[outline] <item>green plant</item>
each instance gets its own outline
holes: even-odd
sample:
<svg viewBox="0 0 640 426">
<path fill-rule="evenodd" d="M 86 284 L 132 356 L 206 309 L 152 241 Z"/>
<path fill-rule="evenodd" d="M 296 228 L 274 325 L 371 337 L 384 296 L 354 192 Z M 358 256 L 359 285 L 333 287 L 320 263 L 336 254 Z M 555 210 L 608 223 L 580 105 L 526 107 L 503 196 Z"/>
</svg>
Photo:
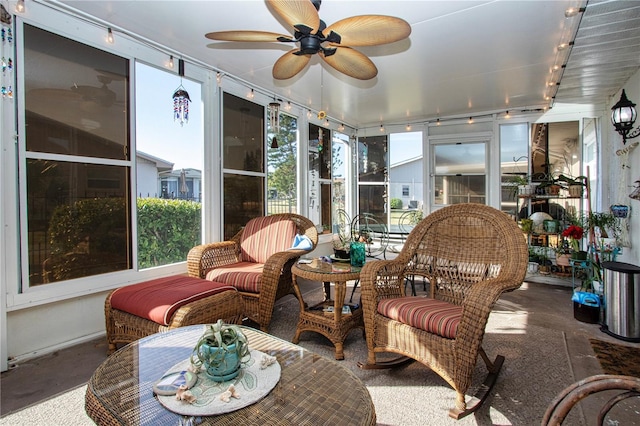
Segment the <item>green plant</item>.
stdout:
<svg viewBox="0 0 640 426">
<path fill-rule="evenodd" d="M 620 222 L 612 213 L 606 212 L 589 212 L 586 218 L 586 226 L 591 230 L 599 229 L 601 239 L 602 238 L 609 238 L 609 232 L 613 233 L 613 237 L 617 239 L 622 230 Z"/>
<path fill-rule="evenodd" d="M 519 194 L 519 187 L 528 185 L 530 184 L 528 175 L 515 175 L 510 178 L 508 182 L 511 184 L 511 191 L 514 198 L 518 196 Z"/>
<path fill-rule="evenodd" d="M 193 201 L 152 198 L 137 199 L 138 247 L 138 264 L 140 268 L 147 268 L 177 262 L 184 261 L 190 249 L 201 242 L 201 204 Z"/>
<path fill-rule="evenodd" d="M 247 338 L 238 325 L 224 323 L 220 319 L 214 324 L 205 325 L 205 330 L 197 342 L 190 357 L 190 361 L 193 366 L 198 368 L 204 365 L 209 366 L 219 366 L 224 364 L 227 353 L 232 352 L 236 354 L 241 363 L 245 364 L 251 359 Z M 202 349 L 205 346 L 221 348 L 217 351 L 210 351 Z"/>
<path fill-rule="evenodd" d="M 572 178 L 562 174 L 555 180 L 562 185 L 565 189 L 571 186 L 577 185 L 585 187 L 587 186 L 587 177 L 585 176 L 579 176 L 575 178 Z"/>
<path fill-rule="evenodd" d="M 393 209 L 402 209 L 403 205 L 403 203 L 401 199 L 397 198 L 391 198 L 390 203 L 390 208 Z"/>
</svg>

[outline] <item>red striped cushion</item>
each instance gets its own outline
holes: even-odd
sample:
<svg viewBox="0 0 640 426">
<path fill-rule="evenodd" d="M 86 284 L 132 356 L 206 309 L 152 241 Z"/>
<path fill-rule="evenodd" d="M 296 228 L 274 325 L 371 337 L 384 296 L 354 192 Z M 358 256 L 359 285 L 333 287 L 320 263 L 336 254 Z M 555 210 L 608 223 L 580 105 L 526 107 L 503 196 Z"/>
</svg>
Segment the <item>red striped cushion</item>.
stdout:
<svg viewBox="0 0 640 426">
<path fill-rule="evenodd" d="M 255 293 L 259 293 L 261 286 L 261 280 L 264 265 L 260 263 L 242 262 L 228 265 L 210 270 L 206 275 L 206 279 L 214 281 L 221 282 L 234 287 L 241 291 Z"/>
<path fill-rule="evenodd" d="M 442 301 L 429 298 L 412 296 L 381 300 L 378 304 L 377 311 L 386 317 L 425 331 L 450 339 L 454 339 L 456 335 L 457 330 L 462 314 L 462 307 Z"/>
<path fill-rule="evenodd" d="M 186 276 L 169 276 L 119 288 L 113 293 L 110 301 L 112 308 L 120 310 L 142 318 L 148 319 L 162 325 L 169 325 L 173 314 L 181 307 L 192 302 L 221 292 L 235 289 L 231 286 L 218 282 L 214 282 L 198 278 Z"/>
<path fill-rule="evenodd" d="M 241 260 L 247 262 L 266 263 L 269 257 L 278 252 L 284 251 L 291 247 L 293 241 L 297 233 L 297 228 L 294 222 L 285 218 L 276 216 L 266 216 L 252 219 L 248 222 L 243 231 L 240 244 L 241 248 Z"/>
</svg>

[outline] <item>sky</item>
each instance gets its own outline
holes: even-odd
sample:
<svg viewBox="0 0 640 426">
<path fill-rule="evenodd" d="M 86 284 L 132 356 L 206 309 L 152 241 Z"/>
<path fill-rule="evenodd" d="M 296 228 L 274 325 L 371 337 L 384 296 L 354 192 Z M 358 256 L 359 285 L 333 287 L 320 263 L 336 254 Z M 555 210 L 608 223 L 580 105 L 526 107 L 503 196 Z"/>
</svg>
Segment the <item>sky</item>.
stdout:
<svg viewBox="0 0 640 426">
<path fill-rule="evenodd" d="M 185 168 L 191 168 L 203 170 L 204 165 L 202 149 L 203 131 L 202 120 L 201 85 L 185 78 L 181 79 L 177 74 L 162 70 L 142 64 L 136 63 L 136 136 L 137 150 L 170 162 L 174 162 L 174 170 Z M 182 125 L 173 119 L 173 100 L 172 95 L 181 84 L 188 93 L 192 101 L 189 105 L 189 121 Z"/>
</svg>

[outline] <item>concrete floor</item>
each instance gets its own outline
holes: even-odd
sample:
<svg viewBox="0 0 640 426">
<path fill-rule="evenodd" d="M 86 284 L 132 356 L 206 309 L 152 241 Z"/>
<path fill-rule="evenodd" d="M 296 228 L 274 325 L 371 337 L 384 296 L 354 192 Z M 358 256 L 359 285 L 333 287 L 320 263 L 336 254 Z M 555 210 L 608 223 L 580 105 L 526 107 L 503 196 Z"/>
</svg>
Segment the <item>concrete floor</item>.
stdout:
<svg viewBox="0 0 640 426">
<path fill-rule="evenodd" d="M 0 385 L 1 395 L 0 416 L 4 416 L 85 384 L 99 364 L 105 360 L 107 348 L 104 339 L 97 339 L 50 354 L 15 366 L 1 375 Z M 536 283 L 525 283 L 522 288 L 526 291 L 516 291 L 503 295 L 494 310 L 501 315 L 511 312 L 526 310 L 526 326 L 537 327 L 562 332 L 566 337 L 566 350 L 574 377 L 579 379 L 602 372 L 588 341 L 589 337 L 640 348 L 640 343 L 622 342 L 602 332 L 597 324 L 588 324 L 574 320 L 571 299 L 571 287 Z M 597 414 L 598 407 L 585 407 L 585 415 L 588 419 Z M 379 409 L 376 405 L 379 420 L 384 414 Z M 547 400 L 538 404 L 544 407 L 551 401 Z M 278 309 L 274 315 L 274 323 L 278 321 Z M 367 353 L 362 353 L 356 359 L 364 359 Z M 422 284 L 416 283 L 417 290 L 422 291 Z M 275 324 L 274 330 L 282 328 L 282 324 Z M 531 377 L 531 381 L 535 383 L 536 377 Z M 514 316 L 514 324 L 518 319 Z"/>
</svg>

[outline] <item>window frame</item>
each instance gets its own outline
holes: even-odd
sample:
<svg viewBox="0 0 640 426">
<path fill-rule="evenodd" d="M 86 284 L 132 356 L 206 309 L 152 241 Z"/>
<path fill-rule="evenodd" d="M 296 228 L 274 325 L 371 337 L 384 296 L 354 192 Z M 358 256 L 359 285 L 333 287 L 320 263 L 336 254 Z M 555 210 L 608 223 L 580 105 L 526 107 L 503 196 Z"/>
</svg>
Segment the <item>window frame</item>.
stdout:
<svg viewBox="0 0 640 426">
<path fill-rule="evenodd" d="M 8 224 L 15 223 L 15 231 L 5 234 L 8 239 L 4 245 L 13 245 L 17 249 L 12 258 L 7 258 L 5 276 L 10 284 L 6 284 L 6 311 L 12 311 L 110 290 L 131 283 L 184 272 L 184 265 L 186 261 L 139 271 L 137 267 L 137 216 L 134 208 L 131 215 L 131 244 L 134 251 L 132 269 L 57 282 L 33 287 L 29 287 L 22 259 L 28 259 L 25 234 L 26 224 L 24 209 L 27 203 L 25 166 L 27 159 L 39 158 L 41 154 L 33 153 L 26 157 L 25 143 L 20 136 L 25 134 L 25 122 L 24 73 L 20 67 L 15 68 L 16 87 L 11 125 L 3 129 L 3 137 L 6 141 L 16 133 L 18 142 L 3 159 L 3 168 L 11 181 L 15 180 L 18 185 L 4 192 L 6 199 L 18 200 L 16 211 L 5 216 Z M 135 130 L 135 62 L 139 61 L 161 68 L 167 65 L 167 55 L 152 47 L 125 37 L 118 38 L 118 42 L 113 45 L 106 42 L 103 29 L 83 20 L 46 8 L 33 7 L 28 17 L 15 15 L 15 60 L 18 65 L 24 63 L 24 23 L 36 27 L 121 57 L 128 60 L 130 82 L 129 137 L 131 153 L 136 151 Z M 214 72 L 190 63 L 186 68 L 185 76 L 200 83 L 202 88 L 203 116 L 212 120 L 204 126 L 205 170 L 215 169 L 216 157 L 211 146 L 216 143 L 212 130 L 218 120 L 213 110 L 216 104 L 212 98 L 217 93 Z M 116 160 L 102 159 L 98 162 L 90 157 L 75 157 L 73 160 L 96 164 L 115 165 L 129 167 L 130 203 L 135 206 L 136 185 L 135 180 L 136 172 L 135 155 L 131 155 L 129 160 Z M 212 203 L 203 204 L 203 240 L 214 235 L 210 224 Z M 67 157 L 56 154 L 46 154 L 47 159 L 63 160 Z M 212 190 L 203 180 L 204 190 L 211 194 Z M 202 195 L 205 199 L 211 200 L 211 196 Z"/>
</svg>

